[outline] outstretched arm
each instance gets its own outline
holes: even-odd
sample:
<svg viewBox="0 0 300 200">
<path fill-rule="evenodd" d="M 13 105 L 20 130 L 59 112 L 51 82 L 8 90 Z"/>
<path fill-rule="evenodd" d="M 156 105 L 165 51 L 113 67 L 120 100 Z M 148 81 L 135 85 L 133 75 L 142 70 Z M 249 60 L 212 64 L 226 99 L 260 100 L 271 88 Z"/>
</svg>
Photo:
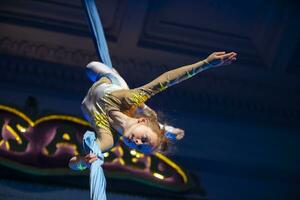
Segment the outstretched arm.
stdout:
<svg viewBox="0 0 300 200">
<path fill-rule="evenodd" d="M 210 55 L 205 59 L 194 64 L 188 65 L 166 72 L 155 79 L 149 83 L 141 87 L 129 90 L 118 90 L 110 93 L 115 97 L 121 102 L 129 108 L 133 105 L 139 107 L 145 102 L 152 96 L 160 92 L 173 85 L 192 77 L 198 73 L 204 70 L 215 67 L 231 64 L 234 60 L 235 62 L 237 54 L 233 52 L 229 53 L 221 52 L 215 52 Z"/>
<path fill-rule="evenodd" d="M 183 66 L 173 70 L 166 72 L 155 79 L 149 83 L 137 89 L 139 89 L 147 93 L 149 97 L 154 95 L 162 91 L 171 86 L 181 82 L 192 77 L 202 71 L 210 68 L 227 65 L 236 60 L 236 58 L 237 54 L 233 52 L 229 53 L 221 52 L 214 52 L 206 58 L 206 59 L 190 65 Z"/>
</svg>

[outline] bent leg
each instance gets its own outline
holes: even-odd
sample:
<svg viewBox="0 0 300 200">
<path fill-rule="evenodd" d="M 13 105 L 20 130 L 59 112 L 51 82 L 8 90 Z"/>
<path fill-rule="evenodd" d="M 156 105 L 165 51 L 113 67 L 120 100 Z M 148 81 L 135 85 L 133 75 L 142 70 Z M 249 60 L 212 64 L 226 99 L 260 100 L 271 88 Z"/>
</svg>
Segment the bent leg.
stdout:
<svg viewBox="0 0 300 200">
<path fill-rule="evenodd" d="M 125 89 L 129 89 L 129 88 L 126 82 L 119 74 L 114 68 L 111 68 L 104 64 L 100 62 L 92 61 L 86 67 L 86 71 L 87 75 L 92 82 L 95 82 L 99 76 L 107 74 L 112 74 L 113 77 L 116 78 L 119 86 Z"/>
</svg>

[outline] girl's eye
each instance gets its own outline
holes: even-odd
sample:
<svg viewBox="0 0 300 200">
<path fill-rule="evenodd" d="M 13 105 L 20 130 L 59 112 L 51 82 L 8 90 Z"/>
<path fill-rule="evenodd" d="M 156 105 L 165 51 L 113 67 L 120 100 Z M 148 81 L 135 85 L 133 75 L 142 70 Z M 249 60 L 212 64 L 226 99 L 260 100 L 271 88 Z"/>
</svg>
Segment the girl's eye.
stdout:
<svg viewBox="0 0 300 200">
<path fill-rule="evenodd" d="M 142 143 L 146 143 L 148 140 L 147 136 L 143 136 L 141 139 Z"/>
</svg>

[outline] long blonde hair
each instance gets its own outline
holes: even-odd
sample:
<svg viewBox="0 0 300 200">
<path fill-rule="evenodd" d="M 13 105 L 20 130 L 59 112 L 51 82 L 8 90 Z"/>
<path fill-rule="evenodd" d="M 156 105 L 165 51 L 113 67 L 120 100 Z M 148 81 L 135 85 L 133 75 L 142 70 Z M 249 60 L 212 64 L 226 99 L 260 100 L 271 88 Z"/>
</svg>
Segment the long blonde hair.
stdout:
<svg viewBox="0 0 300 200">
<path fill-rule="evenodd" d="M 158 138 L 158 144 L 154 149 L 152 152 L 152 153 L 157 152 L 164 153 L 162 154 L 167 154 L 171 153 L 171 148 L 169 147 L 174 147 L 174 145 L 173 141 L 172 141 L 164 135 L 166 131 L 165 129 L 160 127 L 157 115 L 155 111 L 147 109 L 143 109 L 143 112 L 137 113 L 135 111 L 136 107 L 132 107 L 132 108 L 128 110 L 125 114 L 135 118 L 139 118 L 142 117 L 147 119 L 145 125 L 150 128 L 151 128 L 151 130 L 157 134 Z"/>
</svg>

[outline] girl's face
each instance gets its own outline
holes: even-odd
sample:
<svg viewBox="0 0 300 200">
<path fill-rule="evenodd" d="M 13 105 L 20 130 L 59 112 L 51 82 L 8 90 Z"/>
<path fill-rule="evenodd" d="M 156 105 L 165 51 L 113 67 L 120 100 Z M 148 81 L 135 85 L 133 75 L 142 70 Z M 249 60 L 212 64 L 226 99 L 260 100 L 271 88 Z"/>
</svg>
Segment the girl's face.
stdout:
<svg viewBox="0 0 300 200">
<path fill-rule="evenodd" d="M 144 123 L 138 123 L 133 125 L 125 132 L 123 136 L 124 140 L 124 143 L 131 148 L 137 149 L 139 151 L 148 154 L 146 153 L 151 153 L 154 148 L 158 145 L 159 139 L 157 134 L 149 127 Z"/>
</svg>

